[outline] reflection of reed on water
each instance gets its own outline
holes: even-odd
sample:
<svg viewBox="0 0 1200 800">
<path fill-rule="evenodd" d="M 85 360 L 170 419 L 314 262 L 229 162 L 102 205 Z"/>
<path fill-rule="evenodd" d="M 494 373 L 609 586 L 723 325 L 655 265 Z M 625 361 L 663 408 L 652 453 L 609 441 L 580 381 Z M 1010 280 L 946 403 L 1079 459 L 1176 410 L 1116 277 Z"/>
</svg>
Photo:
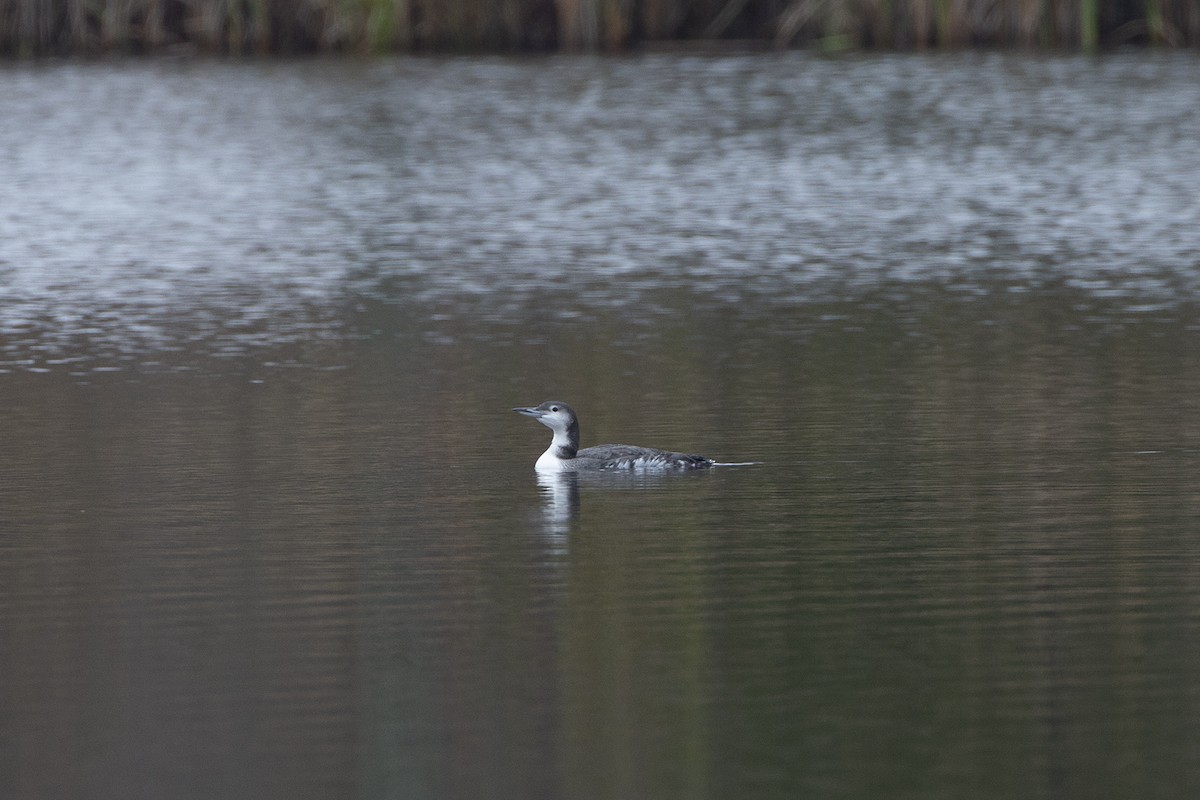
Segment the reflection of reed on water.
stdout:
<svg viewBox="0 0 1200 800">
<path fill-rule="evenodd" d="M 1200 44 L 1200 19 L 1191 0 L 1157 0 L 1145 4 L 1106 0 L 1048 0 L 1042 4 L 1018 0 L 919 0 L 903 3 L 796 0 L 766 3 L 752 0 L 669 0 L 655 3 L 614 0 L 453 0 L 379 0 L 292 2 L 285 0 L 201 0 L 189 3 L 167 0 L 0 0 L 0 52 L 23 55 L 190 50 L 231 53 L 608 50 L 617 51 L 654 42 L 761 44 L 782 47 L 921 49 L 928 47 L 957 48 L 976 45 L 1091 49 L 1134 42 L 1193 47 Z"/>
</svg>

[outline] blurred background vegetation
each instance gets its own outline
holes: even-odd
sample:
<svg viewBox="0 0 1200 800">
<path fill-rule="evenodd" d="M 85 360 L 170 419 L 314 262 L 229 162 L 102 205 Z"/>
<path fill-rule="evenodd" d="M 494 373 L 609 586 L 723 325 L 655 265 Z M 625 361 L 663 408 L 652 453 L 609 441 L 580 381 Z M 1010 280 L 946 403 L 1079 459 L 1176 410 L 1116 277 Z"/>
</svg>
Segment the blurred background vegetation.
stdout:
<svg viewBox="0 0 1200 800">
<path fill-rule="evenodd" d="M 1184 47 L 1200 46 L 1200 0 L 0 0 L 0 52 L 12 56 L 177 52 L 244 54 L 301 54 L 305 53 L 621 51 L 634 48 L 712 45 L 912 50 L 980 46 L 1093 50 L 1130 44 Z"/>
</svg>

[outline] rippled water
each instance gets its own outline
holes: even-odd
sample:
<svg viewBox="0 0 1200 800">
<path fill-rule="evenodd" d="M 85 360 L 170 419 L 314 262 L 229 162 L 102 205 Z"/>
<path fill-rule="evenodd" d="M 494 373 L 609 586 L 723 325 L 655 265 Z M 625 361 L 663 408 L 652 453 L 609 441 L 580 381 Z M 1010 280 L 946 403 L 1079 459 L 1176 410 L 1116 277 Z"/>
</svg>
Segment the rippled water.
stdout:
<svg viewBox="0 0 1200 800">
<path fill-rule="evenodd" d="M 692 57 L 38 64 L 0 67 L 0 405 L 0 739 L 0 780 L 8 797 L 534 797 L 1175 798 L 1200 790 L 1200 303 L 1200 61 L 1194 55 L 1137 53 L 1097 59 L 992 55 L 820 59 L 798 54 Z M 585 444 L 622 440 L 765 464 L 700 474 L 536 480 L 531 470 L 548 432 L 507 409 L 556 396 L 582 411 Z"/>
<path fill-rule="evenodd" d="M 349 323 L 341 304 L 369 298 L 446 306 L 515 321 L 538 312 L 570 317 L 625 303 L 654 303 L 654 291 L 692 291 L 713 302 L 802 304 L 896 281 L 937 281 L 972 292 L 1006 280 L 1024 286 L 1067 280 L 1098 294 L 1133 295 L 1132 304 L 1165 302 L 1196 291 L 1197 150 L 1198 66 L 1190 55 L 1062 59 L 992 56 L 826 60 L 790 55 L 773 57 L 342 62 L 218 64 L 129 63 L 7 67 L 0 141 L 9 157 L 0 197 L 0 261 L 5 283 L 0 328 L 14 357 L 75 351 L 84 339 L 99 358 L 198 340 L 218 352 L 337 332 Z"/>
</svg>

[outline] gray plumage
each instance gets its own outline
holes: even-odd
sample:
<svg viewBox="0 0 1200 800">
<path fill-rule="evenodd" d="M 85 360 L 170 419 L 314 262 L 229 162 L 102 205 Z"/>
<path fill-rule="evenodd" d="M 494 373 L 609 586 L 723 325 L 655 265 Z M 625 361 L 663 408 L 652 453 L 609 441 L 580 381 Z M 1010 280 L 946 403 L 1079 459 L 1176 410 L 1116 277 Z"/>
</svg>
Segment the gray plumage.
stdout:
<svg viewBox="0 0 1200 800">
<path fill-rule="evenodd" d="M 537 461 L 536 468 L 540 471 L 562 471 L 644 469 L 690 469 L 710 467 L 715 461 L 704 456 L 621 444 L 608 444 L 579 449 L 580 435 L 578 417 L 570 406 L 559 401 L 547 401 L 535 407 L 512 409 L 516 412 L 531 417 L 555 432 L 550 446 Z"/>
</svg>

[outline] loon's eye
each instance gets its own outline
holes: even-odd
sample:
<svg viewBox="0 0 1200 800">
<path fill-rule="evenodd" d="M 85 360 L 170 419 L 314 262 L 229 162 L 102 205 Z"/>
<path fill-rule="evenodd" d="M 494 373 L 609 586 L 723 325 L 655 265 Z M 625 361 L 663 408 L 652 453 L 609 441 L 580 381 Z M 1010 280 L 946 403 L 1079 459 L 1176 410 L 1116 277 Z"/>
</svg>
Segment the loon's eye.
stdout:
<svg viewBox="0 0 1200 800">
<path fill-rule="evenodd" d="M 559 407 L 557 406 L 552 406 L 551 408 L 551 412 L 557 412 L 559 411 Z"/>
</svg>

